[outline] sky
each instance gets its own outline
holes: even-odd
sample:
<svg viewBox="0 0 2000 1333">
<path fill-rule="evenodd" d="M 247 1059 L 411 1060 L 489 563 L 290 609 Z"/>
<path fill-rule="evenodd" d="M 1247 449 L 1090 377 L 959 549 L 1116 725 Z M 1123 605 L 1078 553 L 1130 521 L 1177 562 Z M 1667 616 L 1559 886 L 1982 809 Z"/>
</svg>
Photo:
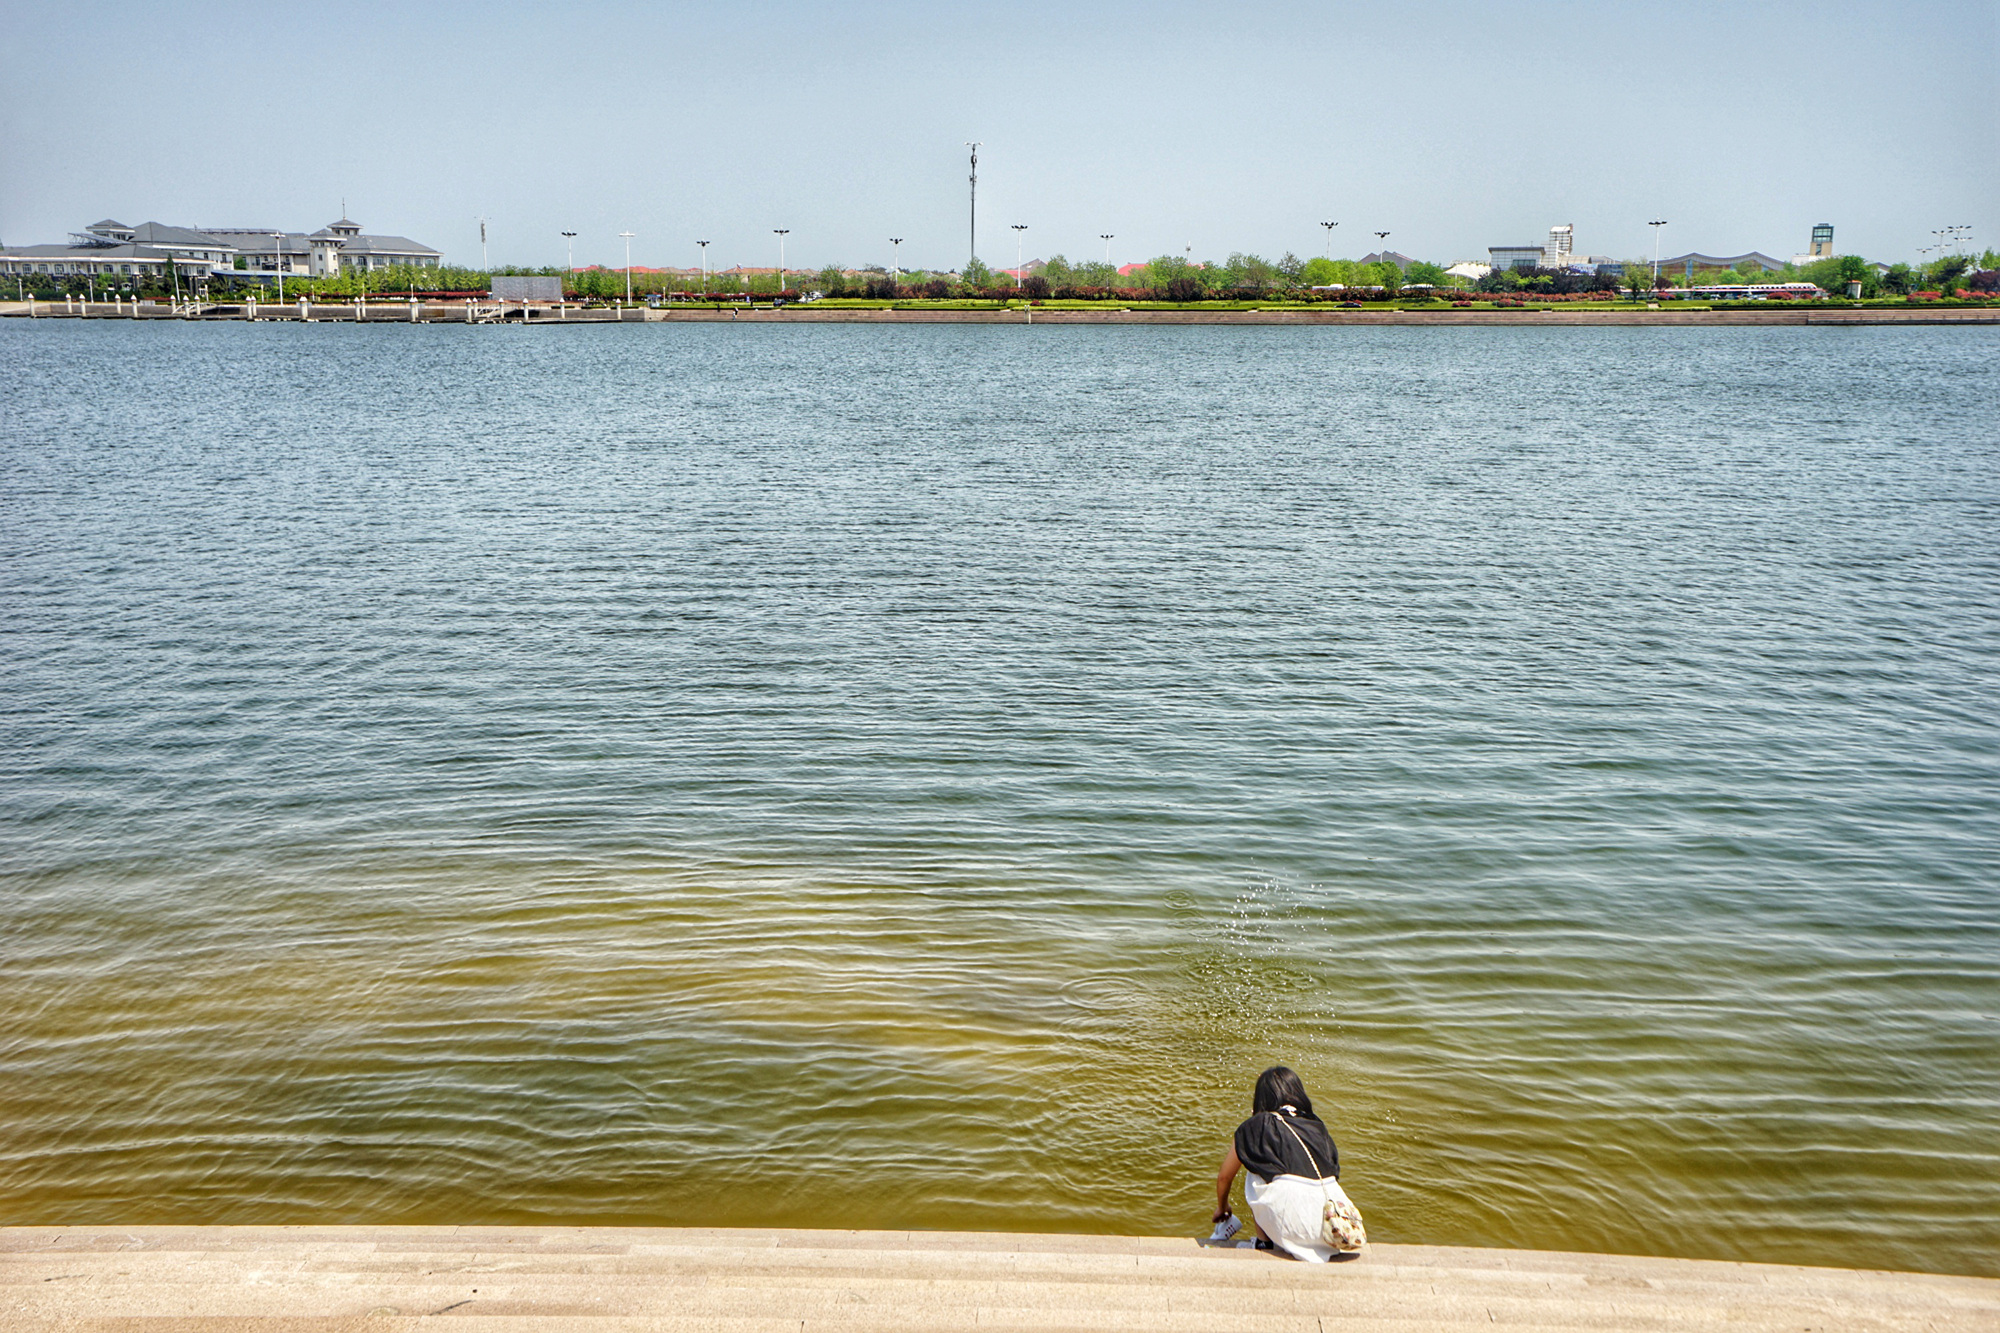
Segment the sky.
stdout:
<svg viewBox="0 0 2000 1333">
<path fill-rule="evenodd" d="M 1484 257 L 1488 246 L 1542 243 L 1552 223 L 1574 223 L 1579 253 L 1648 257 L 1657 218 L 1663 254 L 1801 253 L 1814 223 L 1833 222 L 1840 252 L 1913 261 L 1939 227 L 1970 224 L 1975 246 L 2000 248 L 2000 0 L 1752 4 L 1556 0 L 1191 4 L 635 3 L 399 3 L 347 0 L 333 8 L 212 0 L 200 6 L 0 0 L 9 50 L 0 82 L 0 241 L 53 242 L 100 219 L 313 230 L 347 213 L 369 231 L 411 236 L 463 264 L 481 264 L 480 217 L 491 264 L 562 265 L 570 230 L 577 264 L 622 265 L 627 230 L 634 265 L 696 266 L 704 238 L 712 268 L 777 263 L 782 226 L 786 265 L 957 268 L 968 257 L 967 140 L 979 140 L 978 249 L 995 268 L 1030 257 L 1096 258 L 1132 263 L 1165 253 L 1319 255 L 1357 257 L 1379 246 L 1442 262 Z"/>
</svg>

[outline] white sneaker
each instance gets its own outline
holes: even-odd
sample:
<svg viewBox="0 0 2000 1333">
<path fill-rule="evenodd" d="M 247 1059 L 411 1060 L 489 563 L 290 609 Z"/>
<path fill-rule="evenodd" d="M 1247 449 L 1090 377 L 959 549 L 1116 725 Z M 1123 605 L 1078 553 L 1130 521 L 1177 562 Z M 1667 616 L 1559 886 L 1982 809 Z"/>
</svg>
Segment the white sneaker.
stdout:
<svg viewBox="0 0 2000 1333">
<path fill-rule="evenodd" d="M 1211 1242 L 1221 1242 L 1229 1240 L 1241 1229 L 1242 1224 L 1239 1218 L 1232 1214 L 1216 1223 L 1210 1237 Z"/>
</svg>

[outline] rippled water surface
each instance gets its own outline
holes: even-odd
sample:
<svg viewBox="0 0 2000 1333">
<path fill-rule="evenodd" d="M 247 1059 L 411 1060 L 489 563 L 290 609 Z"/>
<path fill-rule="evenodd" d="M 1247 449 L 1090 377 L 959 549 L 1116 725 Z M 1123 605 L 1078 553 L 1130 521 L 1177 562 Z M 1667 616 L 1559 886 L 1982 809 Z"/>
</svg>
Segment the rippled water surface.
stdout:
<svg viewBox="0 0 2000 1333">
<path fill-rule="evenodd" d="M 0 1219 L 9 1222 L 587 1222 L 1203 1232 L 1215 1163 L 1261 1066 L 1293 1063 L 1326 1113 L 1375 1238 L 2000 1273 L 2000 339 L 1995 330 L 166 326 L 0 322 Z"/>
</svg>

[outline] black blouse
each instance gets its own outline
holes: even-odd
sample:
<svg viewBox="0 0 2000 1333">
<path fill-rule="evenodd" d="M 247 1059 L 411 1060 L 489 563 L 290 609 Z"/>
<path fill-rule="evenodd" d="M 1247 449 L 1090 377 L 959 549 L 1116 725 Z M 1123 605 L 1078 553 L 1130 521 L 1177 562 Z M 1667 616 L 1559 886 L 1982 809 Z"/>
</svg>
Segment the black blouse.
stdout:
<svg viewBox="0 0 2000 1333">
<path fill-rule="evenodd" d="M 1313 1179 L 1339 1176 L 1338 1150 L 1324 1124 L 1315 1117 L 1282 1111 L 1258 1113 L 1242 1123 L 1235 1132 L 1234 1145 L 1237 1156 L 1244 1168 L 1267 1182 L 1278 1175 L 1293 1175 Z"/>
</svg>

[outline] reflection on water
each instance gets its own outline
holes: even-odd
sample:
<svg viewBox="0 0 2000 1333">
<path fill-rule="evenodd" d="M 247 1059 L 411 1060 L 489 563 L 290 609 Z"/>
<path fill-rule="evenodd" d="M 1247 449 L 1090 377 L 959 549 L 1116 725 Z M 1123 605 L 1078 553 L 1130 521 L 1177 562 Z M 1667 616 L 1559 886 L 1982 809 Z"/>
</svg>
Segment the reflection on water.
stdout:
<svg viewBox="0 0 2000 1333">
<path fill-rule="evenodd" d="M 1492 330 L 126 327 L 4 323 L 4 788 L 0 790 L 0 1210 L 9 1222 L 571 1221 L 1200 1232 L 1215 1162 L 1259 1068 L 1282 1059 L 1307 1075 L 1375 1237 L 1999 1273 L 2000 916 L 1994 399 L 2000 343 L 1989 330 Z"/>
</svg>

